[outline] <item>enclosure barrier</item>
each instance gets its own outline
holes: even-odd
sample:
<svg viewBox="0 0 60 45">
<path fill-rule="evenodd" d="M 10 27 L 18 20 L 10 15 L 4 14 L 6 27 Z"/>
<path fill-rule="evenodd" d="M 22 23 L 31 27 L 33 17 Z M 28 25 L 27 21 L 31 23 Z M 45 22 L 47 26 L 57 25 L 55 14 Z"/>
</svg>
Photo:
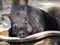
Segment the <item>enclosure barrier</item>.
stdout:
<svg viewBox="0 0 60 45">
<path fill-rule="evenodd" d="M 48 36 L 60 36 L 60 31 L 46 31 L 38 33 L 25 37 L 25 38 L 12 37 L 8 37 L 0 35 L 0 40 L 10 42 L 25 42 L 32 41 L 36 40 L 41 39 Z"/>
</svg>

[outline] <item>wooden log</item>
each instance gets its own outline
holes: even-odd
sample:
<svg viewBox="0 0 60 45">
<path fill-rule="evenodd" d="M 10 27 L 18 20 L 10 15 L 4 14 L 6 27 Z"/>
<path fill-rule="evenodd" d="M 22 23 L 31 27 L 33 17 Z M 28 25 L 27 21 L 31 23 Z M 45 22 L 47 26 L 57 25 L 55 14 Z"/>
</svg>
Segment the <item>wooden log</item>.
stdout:
<svg viewBox="0 0 60 45">
<path fill-rule="evenodd" d="M 9 32 L 7 30 L 3 30 L 5 31 L 0 32 L 0 35 L 7 36 L 9 36 Z"/>
<path fill-rule="evenodd" d="M 52 36 L 54 37 L 48 37 L 42 40 L 33 41 L 27 42 L 21 42 L 23 43 L 19 42 L 16 44 L 17 43 L 11 44 L 13 45 L 17 44 L 16 45 L 18 44 L 19 45 L 53 45 L 57 44 L 58 45 L 60 41 L 60 37 L 56 37 Z M 8 45 L 10 44 L 4 41 L 2 42 L 0 42 L 0 45 Z"/>
<path fill-rule="evenodd" d="M 25 42 L 37 40 L 44 38 L 48 36 L 60 36 L 60 31 L 45 31 L 43 32 L 37 33 L 26 37 L 24 38 L 13 37 L 9 37 L 3 36 L 0 35 L 0 40 L 6 41 L 9 42 Z"/>
<path fill-rule="evenodd" d="M 8 14 L 3 14 L 1 17 L 0 28 L 0 35 L 7 36 L 9 36 L 9 30 L 11 27 L 11 23 L 9 17 L 8 19 Z"/>
</svg>

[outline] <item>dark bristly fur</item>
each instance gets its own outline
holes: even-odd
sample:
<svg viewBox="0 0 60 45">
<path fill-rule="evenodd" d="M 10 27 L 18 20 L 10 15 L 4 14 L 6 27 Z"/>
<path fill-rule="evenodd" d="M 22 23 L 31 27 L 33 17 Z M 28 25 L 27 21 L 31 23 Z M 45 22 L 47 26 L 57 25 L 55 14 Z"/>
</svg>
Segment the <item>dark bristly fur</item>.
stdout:
<svg viewBox="0 0 60 45">
<path fill-rule="evenodd" d="M 16 36 L 18 36 L 19 31 L 23 30 L 24 32 L 28 32 L 28 33 L 26 33 L 27 35 L 26 36 L 30 34 L 33 34 L 38 32 L 44 31 L 44 30 L 57 30 L 58 29 L 57 27 L 58 27 L 57 20 L 54 17 L 45 12 L 46 12 L 40 9 L 37 9 L 37 8 L 28 5 L 19 5 L 17 4 L 16 0 L 13 1 L 13 6 L 10 15 L 9 16 L 11 20 L 11 32 L 10 33 L 11 33 L 11 35 L 15 36 L 13 34 L 15 34 Z M 46 29 L 45 29 L 46 28 Z M 12 33 L 11 32 L 12 32 Z"/>
<path fill-rule="evenodd" d="M 45 24 L 45 29 L 46 31 L 50 30 L 54 31 L 52 30 L 58 30 L 58 23 L 55 17 L 54 17 L 50 14 L 42 10 L 41 11 L 43 12 Z"/>
<path fill-rule="evenodd" d="M 19 37 L 20 35 L 17 35 L 22 31 L 20 30 L 24 31 L 22 33 L 24 32 L 26 35 L 25 36 L 21 35 L 24 37 L 23 38 L 29 35 L 39 32 L 45 31 L 49 29 L 50 30 L 57 30 L 58 28 L 57 29 L 58 25 L 57 22 L 55 18 L 44 11 L 34 7 L 27 5 L 19 5 L 17 1 L 19 0 L 13 0 L 13 3 L 11 11 L 9 16 L 11 20 L 11 29 L 9 31 L 9 36 L 16 37 L 14 36 Z M 13 45 L 12 43 L 11 45 Z M 46 29 L 45 30 L 45 28 L 46 28 Z"/>
<path fill-rule="evenodd" d="M 44 29 L 44 23 L 43 16 L 40 10 L 38 9 L 36 9 L 28 5 L 22 6 L 24 5 L 19 5 L 21 6 L 17 5 L 14 9 L 15 9 L 10 15 L 12 23 L 12 27 L 16 27 L 16 28 L 18 32 L 18 29 L 26 27 L 25 28 L 25 30 L 29 32 L 29 34 L 32 34 L 37 32 L 45 30 Z M 14 33 L 16 30 L 13 29 L 15 28 L 11 29 Z M 30 28 L 29 30 L 27 29 Z M 24 21 L 24 22 L 23 23 L 23 21 Z M 15 31 L 13 31 L 13 30 L 14 30 Z M 33 31 L 33 32 L 32 33 L 32 31 Z"/>
<path fill-rule="evenodd" d="M 20 29 L 22 29 L 27 32 L 28 32 L 27 35 L 32 34 L 46 30 L 46 31 L 49 30 L 57 30 L 58 28 L 58 24 L 56 19 L 51 15 L 40 9 L 38 9 L 28 5 L 15 5 L 17 6 L 13 8 L 15 9 L 10 13 L 9 17 L 10 15 L 12 26 L 12 30 L 11 28 L 12 32 L 12 33 L 16 34 L 19 32 Z M 14 29 L 15 28 L 17 29 Z M 16 32 L 17 32 L 17 33 L 16 33 Z"/>
<path fill-rule="evenodd" d="M 57 19 L 59 26 L 59 31 L 60 29 L 60 6 L 54 6 L 49 8 L 48 9 L 48 13 L 52 15 Z"/>
</svg>

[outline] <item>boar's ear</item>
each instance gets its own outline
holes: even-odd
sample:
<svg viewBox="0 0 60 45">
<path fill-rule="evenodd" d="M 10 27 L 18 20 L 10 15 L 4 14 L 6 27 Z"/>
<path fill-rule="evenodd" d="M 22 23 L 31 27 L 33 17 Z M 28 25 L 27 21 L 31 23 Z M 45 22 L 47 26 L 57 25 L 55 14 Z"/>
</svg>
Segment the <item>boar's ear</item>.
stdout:
<svg viewBox="0 0 60 45">
<path fill-rule="evenodd" d="M 2 20 L 4 20 L 8 22 L 11 22 L 9 15 L 10 14 L 3 14 L 2 16 Z"/>
</svg>

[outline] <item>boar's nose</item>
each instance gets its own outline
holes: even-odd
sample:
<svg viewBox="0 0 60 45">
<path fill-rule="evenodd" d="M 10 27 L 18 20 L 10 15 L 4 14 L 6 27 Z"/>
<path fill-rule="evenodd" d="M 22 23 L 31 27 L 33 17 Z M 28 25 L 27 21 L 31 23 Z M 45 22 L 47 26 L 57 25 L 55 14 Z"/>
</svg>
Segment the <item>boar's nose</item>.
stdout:
<svg viewBox="0 0 60 45">
<path fill-rule="evenodd" d="M 27 36 L 26 32 L 22 31 L 21 30 L 18 34 L 19 39 L 20 38 L 23 38 Z"/>
</svg>

